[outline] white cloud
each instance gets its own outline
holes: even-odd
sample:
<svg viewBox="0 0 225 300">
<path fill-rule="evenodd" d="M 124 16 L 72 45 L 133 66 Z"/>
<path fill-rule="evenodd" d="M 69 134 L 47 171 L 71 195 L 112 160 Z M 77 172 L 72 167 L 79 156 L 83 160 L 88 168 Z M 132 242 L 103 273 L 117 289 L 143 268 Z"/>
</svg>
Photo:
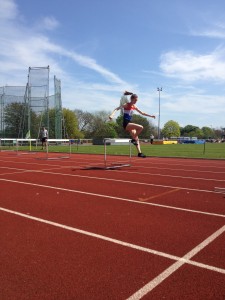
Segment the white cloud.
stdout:
<svg viewBox="0 0 225 300">
<path fill-rule="evenodd" d="M 109 86 L 111 86 L 111 90 L 121 91 L 131 86 L 116 74 L 99 64 L 95 59 L 64 48 L 60 45 L 55 44 L 45 35 L 38 32 L 38 28 L 30 26 L 29 28 L 23 26 L 18 17 L 19 15 L 15 2 L 11 0 L 0 0 L 0 9 L 2 8 L 6 17 L 2 20 L 1 20 L 3 31 L 0 31 L 0 42 L 1 40 L 0 55 L 1 66 L 0 75 L 0 81 L 3 81 L 2 86 L 9 78 L 10 84 L 14 84 L 17 79 L 22 77 L 21 73 L 23 69 L 25 74 L 29 66 L 45 66 L 50 65 L 51 72 L 56 72 L 58 77 L 63 77 L 65 79 L 69 76 L 60 64 L 59 57 L 69 58 L 71 60 L 76 64 L 96 72 L 96 84 L 99 86 L 103 86 L 102 81 L 98 85 L 99 75 L 104 79 Z M 57 20 L 53 17 L 45 17 L 39 25 L 39 29 L 43 29 L 43 25 L 47 29 L 55 29 L 59 24 Z M 26 84 L 26 77 L 24 76 L 24 84 Z M 87 81 L 86 86 L 90 85 Z"/>
<path fill-rule="evenodd" d="M 203 55 L 194 53 L 190 51 L 172 51 L 165 53 L 161 56 L 161 60 L 160 67 L 163 72 L 165 76 L 176 78 L 186 81 L 192 82 L 198 80 L 202 81 L 205 80 L 209 80 L 217 82 L 221 82 L 225 80 L 225 48 L 218 48 L 214 52 L 207 54 Z"/>
<path fill-rule="evenodd" d="M 224 105 L 225 101 L 225 97 L 222 96 L 208 95 L 186 94 L 188 95 L 178 96 L 173 101 L 171 96 L 166 102 L 165 101 L 162 105 L 165 110 L 167 110 L 180 113 L 191 114 L 189 113 L 201 115 L 202 114 L 215 114 L 223 112 L 225 113 L 225 107 Z"/>
<path fill-rule="evenodd" d="M 225 24 L 222 22 L 217 21 L 219 22 L 214 22 L 209 25 L 208 23 L 205 25 L 203 29 L 192 29 L 190 30 L 190 34 L 193 36 L 197 36 L 211 38 L 221 39 L 225 39 Z"/>
<path fill-rule="evenodd" d="M 18 11 L 17 6 L 13 0 L 0 0 L 0 20 L 8 20 L 13 19 L 18 15 Z"/>
<path fill-rule="evenodd" d="M 59 25 L 59 23 L 54 17 L 50 16 L 51 17 L 45 17 L 42 21 L 43 27 L 48 30 L 52 30 L 56 29 Z"/>
<path fill-rule="evenodd" d="M 201 30 L 193 30 L 191 31 L 191 35 L 196 36 L 206 37 L 210 38 L 225 39 L 225 31 L 223 30 L 224 31 L 213 29 L 205 29 Z"/>
<path fill-rule="evenodd" d="M 54 74 L 62 81 L 62 98 L 64 106 L 73 109 L 78 108 L 90 111 L 102 109 L 114 109 L 119 103 L 120 93 L 126 89 L 137 92 L 140 97 L 139 106 L 141 110 L 157 115 L 158 105 L 158 95 L 156 91 L 157 86 L 163 86 L 162 101 L 162 119 L 165 114 L 170 120 L 175 112 L 181 117 L 185 112 L 185 117 L 192 119 L 197 107 L 201 109 L 201 114 L 210 115 L 218 113 L 223 110 L 225 99 L 221 96 L 207 96 L 207 87 L 199 84 L 199 89 L 196 88 L 195 81 L 209 80 L 212 85 L 216 82 L 224 82 L 225 76 L 225 48 L 219 48 L 211 53 L 199 54 L 189 51 L 170 51 L 162 55 L 160 64 L 161 72 L 151 71 L 146 71 L 144 76 L 152 76 L 143 90 L 143 77 L 141 80 L 142 88 L 130 84 L 118 75 L 101 64 L 93 58 L 65 48 L 62 44 L 53 43 L 50 37 L 50 32 L 43 31 L 43 29 L 53 30 L 61 24 L 52 16 L 43 18 L 38 27 L 37 23 L 24 26 L 28 22 L 21 15 L 14 1 L 10 0 L 0 0 L 0 26 L 5 29 L 0 31 L 0 86 L 7 85 L 25 85 L 27 81 L 28 68 L 50 66 L 50 82 Z M 76 76 L 71 69 L 67 71 L 66 62 L 76 70 Z M 140 77 L 138 72 L 134 74 L 136 82 Z M 181 91 L 181 96 L 176 95 L 177 91 Z M 217 118 L 215 122 L 224 123 Z"/>
</svg>

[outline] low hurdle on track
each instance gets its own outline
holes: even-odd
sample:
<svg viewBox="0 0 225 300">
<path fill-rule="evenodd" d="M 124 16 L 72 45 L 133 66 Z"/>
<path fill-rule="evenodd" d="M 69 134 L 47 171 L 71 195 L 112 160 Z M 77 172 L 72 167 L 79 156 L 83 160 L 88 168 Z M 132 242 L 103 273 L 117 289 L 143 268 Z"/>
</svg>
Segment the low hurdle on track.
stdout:
<svg viewBox="0 0 225 300">
<path fill-rule="evenodd" d="M 37 139 L 26 139 L 18 138 L 14 139 L 10 138 L 0 138 L 0 152 L 11 152 L 15 153 L 17 155 L 30 154 L 34 154 L 34 151 L 31 151 L 31 145 L 31 144 L 36 146 L 35 147 L 37 150 Z M 20 150 L 22 146 L 27 147 L 30 149 L 30 150 L 24 150 L 22 151 Z"/>
<path fill-rule="evenodd" d="M 42 146 L 41 145 L 41 141 L 38 139 L 34 139 L 12 138 L 0 138 L 0 152 L 8 152 L 13 155 L 18 155 L 32 154 L 36 155 L 37 160 L 38 159 L 61 159 L 70 158 L 71 154 L 71 144 L 72 144 L 70 139 L 48 139 L 46 143 L 46 148 L 44 149 L 37 149 Z M 63 148 L 68 151 L 67 152 L 63 151 L 63 152 L 58 151 L 57 146 L 64 146 L 68 148 Z M 49 147 L 52 147 L 50 146 L 55 147 L 56 151 L 49 151 Z"/>
<path fill-rule="evenodd" d="M 60 159 L 69 159 L 71 156 L 71 140 L 69 139 L 48 139 L 46 143 L 45 155 L 42 157 L 37 157 L 37 159 L 55 160 Z M 62 153 L 62 156 L 61 154 L 57 152 L 53 152 L 54 156 L 50 156 L 49 153 L 49 147 L 51 143 L 52 143 L 69 144 L 69 151 L 66 153 Z M 56 153 L 57 153 L 57 156 L 55 156 Z"/>
<path fill-rule="evenodd" d="M 103 139 L 104 145 L 104 160 L 103 165 L 99 166 L 89 166 L 84 169 L 100 169 L 105 170 L 116 169 L 126 167 L 130 167 L 131 165 L 132 150 L 131 147 L 131 139 L 119 139 L 109 138 L 105 138 Z M 129 152 L 128 159 L 129 159 L 128 163 L 122 162 L 109 163 L 108 161 L 107 146 L 109 146 L 110 145 L 128 145 L 129 147 Z"/>
</svg>

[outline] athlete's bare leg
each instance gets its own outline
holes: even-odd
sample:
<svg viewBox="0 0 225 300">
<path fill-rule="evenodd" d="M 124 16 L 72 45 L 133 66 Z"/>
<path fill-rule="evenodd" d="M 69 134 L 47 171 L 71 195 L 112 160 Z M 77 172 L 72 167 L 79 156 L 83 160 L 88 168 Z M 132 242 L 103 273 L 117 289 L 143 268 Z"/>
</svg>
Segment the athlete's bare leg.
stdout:
<svg viewBox="0 0 225 300">
<path fill-rule="evenodd" d="M 126 131 L 128 131 L 131 135 L 134 140 L 136 140 L 137 144 L 136 147 L 138 151 L 138 153 L 141 153 L 141 151 L 138 135 L 142 132 L 143 128 L 143 126 L 133 123 L 129 123 L 126 127 Z"/>
</svg>

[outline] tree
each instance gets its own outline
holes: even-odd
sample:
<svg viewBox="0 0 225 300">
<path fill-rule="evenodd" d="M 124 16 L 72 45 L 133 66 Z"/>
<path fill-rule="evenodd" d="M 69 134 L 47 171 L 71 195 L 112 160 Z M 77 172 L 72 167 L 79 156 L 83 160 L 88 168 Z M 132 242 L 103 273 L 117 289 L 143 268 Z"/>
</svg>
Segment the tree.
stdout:
<svg viewBox="0 0 225 300">
<path fill-rule="evenodd" d="M 202 130 L 201 128 L 203 134 L 203 138 L 205 139 L 214 138 L 215 134 L 212 128 L 205 126 L 206 127 L 202 127 Z"/>
<path fill-rule="evenodd" d="M 89 131 L 86 132 L 86 134 L 89 138 L 100 139 L 108 137 L 109 138 L 113 138 L 117 137 L 116 126 L 117 125 L 112 122 L 109 122 L 109 115 L 110 113 L 106 111 L 97 111 L 91 116 L 93 116 L 92 120 L 90 124 Z"/>
<path fill-rule="evenodd" d="M 225 138 L 225 128 L 219 127 L 221 128 L 218 128 L 214 129 L 214 138 L 220 139 L 221 138 L 225 139 L 223 138 Z"/>
<path fill-rule="evenodd" d="M 21 127 L 22 123 L 22 117 L 24 113 L 24 105 L 21 103 L 14 102 L 7 105 L 6 106 L 4 110 L 4 116 L 5 132 L 6 136 L 10 138 L 15 138 L 19 137 L 19 131 Z"/>
<path fill-rule="evenodd" d="M 64 108 L 63 109 L 63 113 L 64 121 L 65 121 L 63 125 L 63 132 L 65 132 L 65 137 L 68 138 L 83 138 L 83 136 L 81 132 L 79 131 L 78 126 L 78 122 L 77 118 L 75 114 L 72 110 Z"/>
<path fill-rule="evenodd" d="M 78 122 L 78 126 L 80 131 L 83 132 L 90 130 L 90 127 L 92 123 L 94 117 L 93 114 L 90 113 L 85 111 L 80 110 L 76 109 L 78 110 L 74 110 L 74 112 L 77 118 Z"/>
<path fill-rule="evenodd" d="M 4 115 L 5 133 L 5 137 L 12 138 L 25 138 L 26 135 L 28 131 L 30 129 L 30 136 L 36 138 L 38 134 L 38 131 L 40 119 L 34 111 L 30 110 L 30 127 L 29 129 L 28 127 L 28 107 L 23 103 L 14 102 L 9 104 L 4 108 Z"/>
<path fill-rule="evenodd" d="M 100 125 L 93 133 L 92 138 L 95 139 L 113 138 L 115 138 L 117 137 L 117 133 L 115 129 L 115 125 L 112 123 L 108 122 Z"/>
<path fill-rule="evenodd" d="M 185 127 L 181 128 L 181 136 L 194 137 L 202 138 L 203 137 L 203 133 L 201 129 L 199 127 L 191 125 L 186 125 Z"/>
<path fill-rule="evenodd" d="M 166 123 L 165 124 L 161 132 L 163 136 L 168 138 L 175 137 L 179 137 L 180 135 L 180 127 L 178 123 L 175 121 L 171 120 Z"/>
</svg>

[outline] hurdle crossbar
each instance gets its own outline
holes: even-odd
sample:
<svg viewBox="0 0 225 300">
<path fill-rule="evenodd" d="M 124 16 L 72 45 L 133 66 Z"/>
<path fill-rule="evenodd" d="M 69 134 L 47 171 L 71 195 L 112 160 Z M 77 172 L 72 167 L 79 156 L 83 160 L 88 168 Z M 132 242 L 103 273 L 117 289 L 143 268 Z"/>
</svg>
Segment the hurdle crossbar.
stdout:
<svg viewBox="0 0 225 300">
<path fill-rule="evenodd" d="M 105 169 L 113 169 L 125 167 L 127 166 L 131 166 L 131 139 L 120 139 L 104 138 L 104 161 Z M 107 143 L 114 144 L 125 144 L 129 145 L 129 164 L 116 164 L 109 166 L 107 166 Z"/>
<path fill-rule="evenodd" d="M 27 139 L 19 138 L 17 139 L 16 140 L 16 145 L 17 151 L 17 155 L 33 154 L 35 153 L 32 151 L 31 150 L 31 143 L 34 142 L 35 142 L 35 146 L 37 150 L 37 139 Z M 23 143 L 25 142 L 29 143 L 29 151 L 20 151 L 19 148 L 19 146 L 20 148 L 19 143 Z"/>
<path fill-rule="evenodd" d="M 12 140 L 12 146 L 15 147 L 17 142 L 16 143 L 16 139 L 8 138 L 0 138 L 0 152 L 7 152 L 11 151 L 9 152 L 17 151 L 16 148 L 14 149 L 15 148 L 11 149 L 1 149 L 5 146 L 5 142 L 11 142 Z"/>
<path fill-rule="evenodd" d="M 102 166 L 88 166 L 84 169 L 89 169 L 100 170 L 98 169 L 106 170 L 119 169 L 117 168 L 130 167 L 131 165 L 131 158 L 132 154 L 131 145 L 131 139 L 122 139 L 108 138 L 104 138 L 103 143 L 104 141 L 104 161 Z M 109 144 L 109 143 L 113 145 L 129 145 L 129 163 L 118 162 L 109 164 L 107 164 L 107 144 Z"/>
<path fill-rule="evenodd" d="M 6 152 L 10 151 L 11 152 L 13 151 L 17 154 L 15 155 L 29 154 L 33 154 L 33 151 L 31 151 L 31 142 L 35 142 L 37 149 L 37 141 L 36 139 L 32 139 L 14 138 L 0 138 L 0 152 Z M 20 143 L 23 147 L 23 143 L 26 142 L 30 144 L 28 144 L 30 147 L 28 152 L 25 148 L 25 150 L 20 151 Z M 2 149 L 2 145 L 4 148 L 5 142 L 12 142 L 11 147 L 14 149 L 5 149 L 7 150 Z"/>
<path fill-rule="evenodd" d="M 45 157 L 39 157 L 36 159 L 56 160 L 63 159 L 69 159 L 71 156 L 71 140 L 69 139 L 48 139 L 46 142 Z M 49 154 L 49 142 L 50 144 L 51 142 L 60 143 L 68 143 L 69 145 L 69 153 L 66 154 L 68 155 L 56 156 L 50 157 Z M 51 153 L 58 153 L 56 152 L 50 152 Z"/>
</svg>

